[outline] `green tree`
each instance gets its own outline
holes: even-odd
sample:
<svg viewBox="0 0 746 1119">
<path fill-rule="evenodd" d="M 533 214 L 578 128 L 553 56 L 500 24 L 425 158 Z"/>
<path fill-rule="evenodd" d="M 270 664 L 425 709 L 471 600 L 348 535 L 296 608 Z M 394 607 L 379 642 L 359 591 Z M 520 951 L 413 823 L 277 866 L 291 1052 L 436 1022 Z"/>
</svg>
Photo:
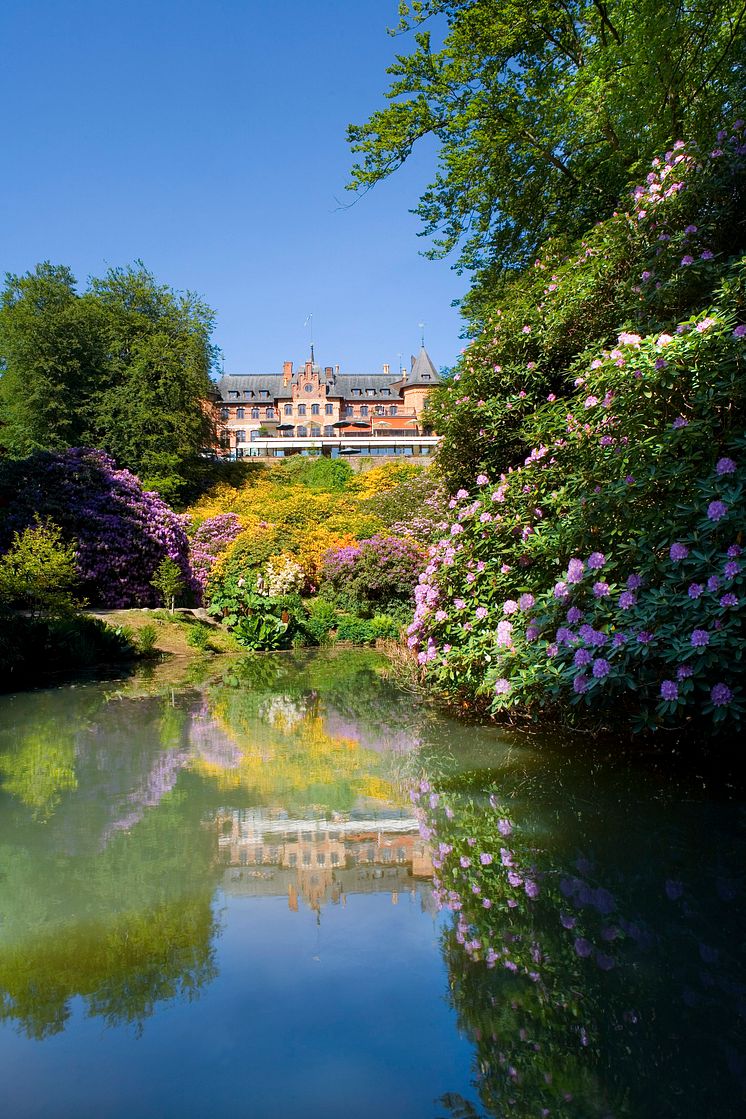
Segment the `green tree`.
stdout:
<svg viewBox="0 0 746 1119">
<path fill-rule="evenodd" d="M 157 489 L 166 500 L 178 499 L 185 486 L 190 467 L 203 449 L 212 442 L 212 422 L 205 404 L 210 392 L 209 375 L 215 353 L 209 341 L 215 315 L 194 293 L 178 294 L 156 280 L 140 261 L 134 267 L 111 269 L 104 278 L 91 281 L 91 292 L 105 312 L 107 345 L 111 358 L 109 386 L 95 409 L 97 444 L 114 455 L 118 462 L 139 474 L 147 488 Z"/>
<path fill-rule="evenodd" d="M 160 563 L 150 584 L 162 595 L 164 604 L 174 613 L 176 598 L 184 591 L 184 578 L 181 569 L 170 557 L 166 557 Z"/>
<path fill-rule="evenodd" d="M 210 342 L 214 313 L 193 293 L 180 294 L 159 283 L 140 261 L 131 267 L 112 269 L 101 279 L 91 279 L 87 292 L 78 295 L 72 273 L 66 268 L 45 263 L 23 276 L 8 276 L 0 302 L 0 445 L 13 457 L 24 457 L 37 450 L 58 450 L 89 444 L 112 453 L 120 465 L 138 474 L 147 488 L 157 489 L 166 500 L 178 500 L 200 472 L 200 452 L 212 443 L 213 433 L 208 402 L 211 390 L 209 376 L 215 354 Z"/>
<path fill-rule="evenodd" d="M 45 262 L 23 276 L 8 275 L 0 302 L 0 443 L 13 455 L 24 457 L 39 449 L 58 450 L 89 441 L 91 404 L 105 377 L 106 355 L 101 308 L 90 296 L 79 297 L 74 276 L 68 268 Z"/>
<path fill-rule="evenodd" d="M 347 132 L 353 149 L 361 158 L 353 169 L 351 189 L 368 188 L 404 164 L 418 141 L 429 136 L 439 142 L 439 170 L 416 207 L 427 234 L 436 234 L 430 256 L 443 256 L 461 244 L 457 268 L 476 270 L 476 287 L 466 301 L 467 312 L 478 317 L 484 299 L 505 271 L 526 265 L 538 245 L 553 236 L 576 236 L 612 211 L 632 172 L 679 136 L 711 146 L 723 115 L 743 102 L 745 0 L 690 0 L 685 4 L 646 0 L 416 0 L 400 4 L 400 32 L 415 30 L 415 50 L 399 56 L 388 71 L 394 79 L 387 94 L 390 104 Z M 444 29 L 443 46 L 436 48 L 427 21 L 437 35 Z"/>
</svg>

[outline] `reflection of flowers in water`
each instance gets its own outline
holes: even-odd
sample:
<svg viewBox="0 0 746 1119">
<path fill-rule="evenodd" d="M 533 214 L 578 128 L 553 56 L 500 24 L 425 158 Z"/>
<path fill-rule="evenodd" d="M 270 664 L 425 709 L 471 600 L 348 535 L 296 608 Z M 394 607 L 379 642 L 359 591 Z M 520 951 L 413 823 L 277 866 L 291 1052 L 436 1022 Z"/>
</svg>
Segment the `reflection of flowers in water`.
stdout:
<svg viewBox="0 0 746 1119">
<path fill-rule="evenodd" d="M 204 710 L 192 717 L 189 728 L 190 756 L 219 768 L 231 768 L 237 765 L 241 756 L 241 752 L 234 740 L 225 732 L 207 710 Z"/>
<path fill-rule="evenodd" d="M 262 702 L 258 708 L 258 714 L 261 719 L 272 726 L 289 730 L 293 730 L 308 717 L 309 701 L 305 698 L 295 698 L 288 695 L 278 694 L 270 697 Z"/>
<path fill-rule="evenodd" d="M 495 794 L 486 801 L 437 790 L 425 779 L 410 793 L 423 835 L 432 844 L 436 904 L 453 913 L 453 925 L 445 932 L 443 944 L 451 978 L 451 995 L 463 1025 L 478 1046 L 479 1092 L 490 1115 L 594 1116 L 647 1114 L 648 1101 L 661 1092 L 661 1069 L 667 1070 L 669 1091 L 681 1092 L 677 1078 L 693 1077 L 689 1100 L 703 1098 L 691 1113 L 706 1114 L 713 1074 L 746 1080 L 728 1040 L 728 1027 L 745 1009 L 746 986 L 736 979 L 738 965 L 725 911 L 738 894 L 735 879 L 726 873 L 699 880 L 710 887 L 707 904 L 698 903 L 682 875 L 662 875 L 653 858 L 641 867 L 630 861 L 610 883 L 592 858 L 578 857 L 571 866 L 558 866 L 519 825 Z M 691 1059 L 669 1060 L 673 1036 L 678 1047 L 690 1046 Z M 682 1016 L 686 1015 L 687 1029 L 680 1037 Z"/>
<path fill-rule="evenodd" d="M 323 718 L 325 731 L 330 736 L 356 742 L 361 748 L 383 753 L 407 754 L 419 748 L 421 740 L 415 732 L 406 728 L 391 729 L 387 727 L 379 728 L 367 726 L 362 720 L 342 714 L 331 706 L 324 711 Z"/>
<path fill-rule="evenodd" d="M 127 797 L 127 802 L 131 807 L 125 815 L 112 822 L 102 835 L 104 846 L 116 832 L 127 830 L 139 822 L 143 817 L 147 809 L 157 806 L 164 796 L 175 787 L 180 773 L 190 761 L 191 753 L 188 748 L 160 753 L 141 785 Z"/>
</svg>

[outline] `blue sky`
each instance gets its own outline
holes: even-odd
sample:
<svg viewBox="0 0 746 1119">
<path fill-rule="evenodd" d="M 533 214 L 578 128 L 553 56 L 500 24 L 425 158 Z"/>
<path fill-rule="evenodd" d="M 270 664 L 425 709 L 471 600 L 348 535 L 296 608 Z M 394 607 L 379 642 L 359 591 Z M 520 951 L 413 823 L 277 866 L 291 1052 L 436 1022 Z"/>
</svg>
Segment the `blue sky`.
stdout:
<svg viewBox="0 0 746 1119">
<path fill-rule="evenodd" d="M 215 340 L 224 352 L 227 372 L 278 371 L 284 359 L 304 360 L 310 339 L 304 320 L 312 312 L 317 360 L 354 372 L 399 365 L 419 344 L 419 322 L 425 321 L 426 345 L 437 366 L 452 365 L 462 345 L 460 315 L 450 305 L 467 287 L 446 261 L 430 262 L 418 254 L 427 246 L 412 209 L 435 166 L 434 147 L 422 151 L 398 174 L 357 201 L 344 189 L 352 159 L 344 136 L 347 123 L 362 121 L 384 101 L 386 65 L 410 43 L 385 34 L 398 17 L 396 0 L 4 0 L 0 8 L 3 176 L 0 188 L 0 271 L 23 272 L 45 259 L 69 265 L 80 279 L 141 258 L 163 283 L 201 293 L 218 314 Z"/>
</svg>

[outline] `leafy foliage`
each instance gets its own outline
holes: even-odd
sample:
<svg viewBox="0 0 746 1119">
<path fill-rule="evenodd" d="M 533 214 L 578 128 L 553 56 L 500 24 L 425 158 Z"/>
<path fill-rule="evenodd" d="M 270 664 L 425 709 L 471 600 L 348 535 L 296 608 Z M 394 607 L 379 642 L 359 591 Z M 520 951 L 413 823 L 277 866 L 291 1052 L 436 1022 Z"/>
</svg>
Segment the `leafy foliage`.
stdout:
<svg viewBox="0 0 746 1119">
<path fill-rule="evenodd" d="M 138 479 L 128 471 L 117 469 L 112 459 L 101 451 L 73 449 L 58 453 L 39 452 L 25 460 L 0 463 L 0 554 L 11 547 L 14 533 L 22 533 L 40 518 L 48 518 L 58 526 L 66 545 L 75 547 L 81 592 L 90 602 L 114 607 L 156 604 L 151 580 L 160 562 L 168 556 L 179 568 L 186 587 L 192 587 L 188 558 L 187 538 L 180 519 L 157 494 L 144 492 Z"/>
<path fill-rule="evenodd" d="M 14 534 L 9 550 L 0 557 L 0 606 L 27 610 L 51 616 L 68 614 L 77 604 L 72 592 L 80 580 L 76 565 L 76 551 L 74 545 L 63 542 L 60 529 L 51 522 L 37 521 L 34 525 Z"/>
<path fill-rule="evenodd" d="M 414 31 L 415 49 L 399 56 L 387 72 L 394 78 L 387 95 L 390 105 L 348 131 L 353 151 L 361 157 L 353 169 L 351 189 L 368 188 L 401 167 L 419 141 L 431 136 L 439 143 L 438 171 L 416 207 L 427 234 L 437 234 L 431 255 L 443 255 L 461 245 L 458 267 L 477 270 L 477 283 L 466 304 L 473 317 L 493 302 L 495 281 L 508 270 L 527 265 L 539 244 L 554 236 L 576 237 L 612 212 L 630 174 L 674 137 L 707 143 L 724 111 L 743 99 L 744 6 L 739 0 L 695 0 L 685 5 L 662 5 L 656 0 L 538 0 L 419 0 L 401 5 L 400 32 Z M 442 32 L 442 46 L 433 45 Z"/>
<path fill-rule="evenodd" d="M 620 331 L 648 333 L 672 330 L 696 309 L 707 308 L 715 298 L 731 257 L 737 259 L 746 247 L 743 123 L 736 128 L 720 132 L 716 147 L 703 156 L 693 145 L 674 144 L 662 158 L 656 159 L 617 213 L 568 248 L 555 240 L 542 247 L 531 267 L 507 287 L 499 303 L 485 314 L 481 333 L 466 350 L 452 379 L 436 391 L 430 402 L 432 420 L 444 438 L 438 464 L 454 488 L 470 483 L 480 470 L 495 475 L 525 457 L 533 444 L 523 428 L 527 418 L 548 399 L 572 395 L 576 379 L 603 345 L 612 348 Z"/>
<path fill-rule="evenodd" d="M 579 708 L 596 724 L 625 713 L 636 727 L 676 726 L 695 718 L 731 728 L 740 718 L 744 644 L 741 543 L 746 525 L 743 497 L 746 395 L 744 344 L 742 267 L 740 263 L 726 276 L 716 308 L 681 322 L 675 334 L 620 335 L 616 346 L 589 362 L 570 401 L 545 403 L 525 426 L 538 441 L 526 461 L 492 483 L 481 473 L 474 494 L 461 489 L 452 501 L 455 517 L 448 536 L 435 546 L 418 590 L 418 607 L 410 639 L 430 677 L 453 694 L 483 697 L 493 710 L 555 708 L 566 714 Z"/>
<path fill-rule="evenodd" d="M 209 339 L 214 315 L 197 295 L 173 293 L 138 262 L 133 267 L 112 269 L 102 278 L 91 280 L 88 290 L 78 295 L 72 273 L 66 268 L 45 263 L 23 276 L 8 276 L 0 305 L 0 410 L 3 420 L 0 442 L 13 455 L 21 458 L 39 450 L 59 450 L 78 445 L 97 446 L 115 456 L 119 464 L 141 475 L 147 488 L 157 489 L 170 502 L 187 495 L 195 477 L 200 477 L 199 453 L 211 443 L 212 427 L 206 403 L 210 393 L 209 375 L 214 355 Z"/>
</svg>

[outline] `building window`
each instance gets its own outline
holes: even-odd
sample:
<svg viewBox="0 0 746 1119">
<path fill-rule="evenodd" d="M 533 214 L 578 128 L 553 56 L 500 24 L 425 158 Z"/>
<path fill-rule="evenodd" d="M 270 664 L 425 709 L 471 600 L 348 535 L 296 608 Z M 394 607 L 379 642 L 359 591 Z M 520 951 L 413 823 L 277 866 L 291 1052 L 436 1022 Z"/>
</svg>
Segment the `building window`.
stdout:
<svg viewBox="0 0 746 1119">
<path fill-rule="evenodd" d="M 245 415 L 245 409 L 242 407 L 238 407 L 235 414 L 237 419 L 244 419 Z"/>
<path fill-rule="evenodd" d="M 303 438 L 307 437 L 307 428 L 303 425 L 301 425 L 296 428 L 296 436 Z"/>
<path fill-rule="evenodd" d="M 398 409 L 396 405 L 392 405 L 389 410 L 389 415 L 392 416 L 397 416 L 398 412 Z"/>
<path fill-rule="evenodd" d="M 375 405 L 375 414 L 379 416 L 385 416 L 385 407 L 382 405 Z"/>
<path fill-rule="evenodd" d="M 325 405 L 325 415 L 333 415 L 334 407 L 330 402 Z"/>
<path fill-rule="evenodd" d="M 346 405 L 344 410 L 347 417 L 352 417 L 354 411 L 352 405 Z"/>
<path fill-rule="evenodd" d="M 299 405 L 298 406 L 298 410 L 297 408 L 298 416 L 305 416 L 306 414 L 306 406 L 303 404 Z"/>
<path fill-rule="evenodd" d="M 229 391 L 228 395 L 230 399 L 239 399 L 240 395 L 238 391 Z"/>
<path fill-rule="evenodd" d="M 260 414 L 259 409 L 256 405 L 251 408 L 251 419 L 259 419 Z"/>
<path fill-rule="evenodd" d="M 314 387 L 312 383 L 307 383 L 304 387 L 304 391 L 307 393 L 311 393 L 314 391 Z"/>
<path fill-rule="evenodd" d="M 367 417 L 369 413 L 369 409 L 367 405 L 362 405 L 360 408 L 360 415 L 363 416 Z"/>
<path fill-rule="evenodd" d="M 260 399 L 266 399 L 270 396 L 268 390 L 260 390 L 259 395 Z"/>
<path fill-rule="evenodd" d="M 361 396 L 363 391 L 359 388 L 353 388 L 352 391 L 352 395 L 355 396 Z"/>
<path fill-rule="evenodd" d="M 317 438 L 321 436 L 321 428 L 316 425 L 311 425 L 311 437 Z"/>
<path fill-rule="evenodd" d="M 324 428 L 324 437 L 334 437 L 334 429 L 333 425 L 326 425 Z"/>
<path fill-rule="evenodd" d="M 375 395 L 375 389 L 374 389 L 368 388 L 370 389 L 366 389 L 366 396 L 370 397 L 374 397 Z"/>
<path fill-rule="evenodd" d="M 245 400 L 250 400 L 253 396 L 253 392 L 250 390 L 244 390 L 243 396 Z"/>
<path fill-rule="evenodd" d="M 286 404 L 284 407 L 284 415 L 287 416 L 292 416 L 292 405 Z"/>
<path fill-rule="evenodd" d="M 222 407 L 220 410 L 220 419 L 224 421 L 228 420 L 230 416 L 230 410 L 226 407 Z"/>
<path fill-rule="evenodd" d="M 316 403 L 311 405 L 311 415 L 319 415 L 320 411 L 320 405 Z"/>
<path fill-rule="evenodd" d="M 244 443 L 246 440 L 246 432 L 243 428 L 236 431 L 236 443 Z"/>
<path fill-rule="evenodd" d="M 429 381 L 431 378 L 429 373 L 423 373 L 420 378 L 424 381 Z"/>
<path fill-rule="evenodd" d="M 275 419 L 275 411 L 273 406 L 268 406 L 266 409 L 266 419 Z"/>
</svg>

